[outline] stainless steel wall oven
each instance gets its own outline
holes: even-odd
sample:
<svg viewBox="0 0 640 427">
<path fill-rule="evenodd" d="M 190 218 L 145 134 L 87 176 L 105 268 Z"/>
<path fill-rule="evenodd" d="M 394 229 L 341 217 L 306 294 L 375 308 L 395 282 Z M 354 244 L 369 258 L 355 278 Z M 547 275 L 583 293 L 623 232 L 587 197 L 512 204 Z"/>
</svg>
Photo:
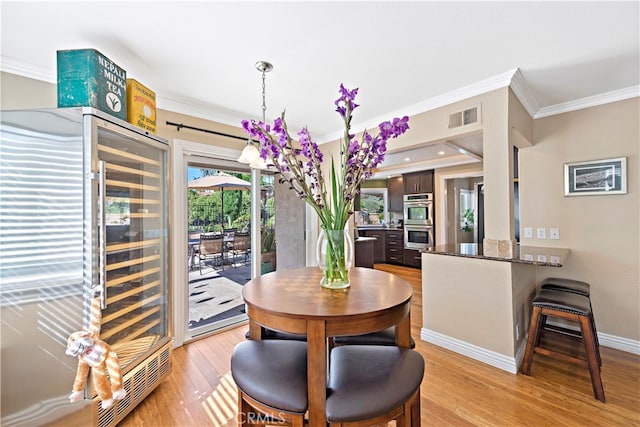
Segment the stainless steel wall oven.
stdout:
<svg viewBox="0 0 640 427">
<path fill-rule="evenodd" d="M 404 247 L 408 249 L 426 250 L 432 249 L 434 244 L 433 225 L 433 193 L 424 193 L 422 194 L 409 194 L 404 196 Z"/>
<path fill-rule="evenodd" d="M 413 194 L 405 195 L 403 203 L 404 211 L 404 224 L 407 225 L 433 226 L 433 193 L 425 193 L 423 194 Z"/>
<path fill-rule="evenodd" d="M 434 244 L 433 227 L 405 225 L 404 230 L 404 247 L 408 249 L 427 250 L 432 249 Z"/>
</svg>

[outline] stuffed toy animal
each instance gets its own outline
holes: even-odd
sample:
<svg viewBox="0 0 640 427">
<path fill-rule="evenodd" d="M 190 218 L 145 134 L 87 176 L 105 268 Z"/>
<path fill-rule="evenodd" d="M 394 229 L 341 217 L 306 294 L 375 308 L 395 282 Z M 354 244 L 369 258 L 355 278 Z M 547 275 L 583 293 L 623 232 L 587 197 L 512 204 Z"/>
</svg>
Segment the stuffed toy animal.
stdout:
<svg viewBox="0 0 640 427">
<path fill-rule="evenodd" d="M 72 403 L 81 400 L 89 371 L 91 370 L 93 383 L 97 393 L 101 400 L 101 405 L 104 410 L 112 406 L 115 400 L 120 400 L 127 395 L 124 389 L 117 354 L 103 341 L 92 338 L 87 331 L 79 331 L 71 334 L 68 340 L 66 354 L 73 356 L 78 356 L 78 366 L 72 392 L 69 398 Z"/>
<path fill-rule="evenodd" d="M 68 339 L 65 354 L 78 357 L 78 366 L 71 394 L 68 396 L 71 402 L 80 401 L 82 397 L 89 371 L 91 371 L 94 387 L 101 401 L 102 409 L 108 409 L 113 405 L 114 401 L 123 399 L 126 395 L 126 391 L 123 386 L 122 377 L 117 355 L 106 342 L 99 340 L 101 314 L 100 297 L 93 297 L 90 309 L 90 318 L 89 331 L 83 331 L 73 332 Z"/>
</svg>

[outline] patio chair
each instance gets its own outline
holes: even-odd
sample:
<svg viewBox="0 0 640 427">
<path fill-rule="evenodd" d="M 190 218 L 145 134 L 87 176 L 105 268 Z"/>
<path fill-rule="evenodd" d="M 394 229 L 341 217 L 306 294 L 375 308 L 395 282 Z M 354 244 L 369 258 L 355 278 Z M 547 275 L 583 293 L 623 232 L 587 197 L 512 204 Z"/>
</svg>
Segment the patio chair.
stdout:
<svg viewBox="0 0 640 427">
<path fill-rule="evenodd" d="M 223 233 L 224 239 L 224 248 L 226 252 L 227 255 L 233 252 L 234 243 L 235 241 L 235 237 L 237 229 L 235 228 L 223 228 L 222 235 Z M 233 264 L 233 259 L 232 262 Z"/>
<path fill-rule="evenodd" d="M 199 241 L 200 235 L 204 233 L 204 229 L 199 229 L 201 230 L 189 231 L 188 240 L 188 255 L 189 271 L 193 270 L 195 263 L 195 259 L 199 252 Z"/>
<path fill-rule="evenodd" d="M 199 251 L 198 255 L 199 261 L 200 273 L 202 276 L 202 265 L 207 259 L 220 260 L 220 264 L 224 271 L 224 238 L 222 234 L 215 235 L 201 234 L 200 237 Z"/>
<path fill-rule="evenodd" d="M 232 253 L 234 258 L 234 267 L 235 265 L 235 259 L 237 255 L 243 255 L 243 264 L 245 264 L 249 258 L 251 247 L 251 238 L 250 233 L 246 232 L 236 232 L 235 236 L 232 249 Z"/>
<path fill-rule="evenodd" d="M 223 235 L 224 235 L 226 239 L 233 241 L 234 238 L 237 232 L 237 228 L 224 228 L 223 231 Z"/>
</svg>

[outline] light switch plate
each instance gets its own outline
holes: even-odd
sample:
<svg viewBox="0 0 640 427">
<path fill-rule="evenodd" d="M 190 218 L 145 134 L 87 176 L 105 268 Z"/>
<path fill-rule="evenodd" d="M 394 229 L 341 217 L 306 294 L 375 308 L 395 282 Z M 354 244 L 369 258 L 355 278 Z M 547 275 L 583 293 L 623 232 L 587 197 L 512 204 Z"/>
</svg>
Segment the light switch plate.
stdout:
<svg viewBox="0 0 640 427">
<path fill-rule="evenodd" d="M 540 239 L 546 239 L 546 229 L 544 228 L 537 228 L 537 238 Z"/>
<path fill-rule="evenodd" d="M 559 228 L 550 228 L 549 232 L 550 236 L 550 239 L 555 240 L 556 240 L 560 239 Z"/>
<path fill-rule="evenodd" d="M 533 232 L 531 227 L 525 227 L 524 230 L 524 237 L 527 238 L 533 238 Z"/>
</svg>

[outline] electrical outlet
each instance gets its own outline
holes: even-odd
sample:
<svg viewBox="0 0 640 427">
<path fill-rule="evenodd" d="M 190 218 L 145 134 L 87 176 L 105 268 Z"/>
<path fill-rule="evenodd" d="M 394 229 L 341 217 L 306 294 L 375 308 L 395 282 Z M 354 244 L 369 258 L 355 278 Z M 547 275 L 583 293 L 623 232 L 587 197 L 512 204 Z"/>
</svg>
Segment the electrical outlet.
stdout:
<svg viewBox="0 0 640 427">
<path fill-rule="evenodd" d="M 549 232 L 550 236 L 550 239 L 555 240 L 561 239 L 560 238 L 559 228 L 550 228 Z"/>
<path fill-rule="evenodd" d="M 537 228 L 537 238 L 540 239 L 546 239 L 546 229 L 544 228 Z"/>
<path fill-rule="evenodd" d="M 527 238 L 533 238 L 533 231 L 531 227 L 525 227 L 524 230 L 524 237 Z"/>
</svg>

